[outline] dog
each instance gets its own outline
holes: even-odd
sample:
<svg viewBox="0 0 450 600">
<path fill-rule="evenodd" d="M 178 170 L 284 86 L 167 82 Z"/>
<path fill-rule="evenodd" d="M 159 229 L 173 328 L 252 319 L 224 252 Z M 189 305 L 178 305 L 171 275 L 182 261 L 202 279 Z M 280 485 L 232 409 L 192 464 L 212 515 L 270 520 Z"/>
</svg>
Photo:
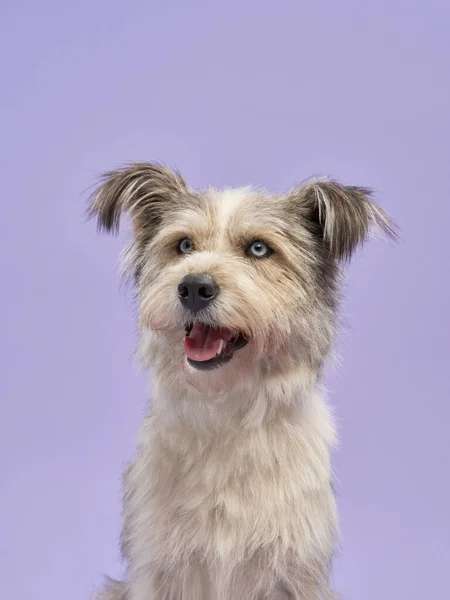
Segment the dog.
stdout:
<svg viewBox="0 0 450 600">
<path fill-rule="evenodd" d="M 330 354 L 338 322 L 342 266 L 376 226 L 389 235 L 395 235 L 393 222 L 372 199 L 371 191 L 325 179 L 310 179 L 286 193 L 270 193 L 250 188 L 191 190 L 179 172 L 157 163 L 133 163 L 105 175 L 90 200 L 89 215 L 97 219 L 99 229 L 117 233 L 122 212 L 128 213 L 133 227 L 133 241 L 124 254 L 125 270 L 135 283 L 140 334 L 139 355 L 152 374 L 153 400 L 139 433 L 137 456 L 125 471 L 121 547 L 127 570 L 124 581 L 108 580 L 96 596 L 97 600 L 329 600 L 336 597 L 330 586 L 330 567 L 338 536 L 338 520 L 329 455 L 336 443 L 335 426 L 322 389 L 323 363 Z"/>
</svg>

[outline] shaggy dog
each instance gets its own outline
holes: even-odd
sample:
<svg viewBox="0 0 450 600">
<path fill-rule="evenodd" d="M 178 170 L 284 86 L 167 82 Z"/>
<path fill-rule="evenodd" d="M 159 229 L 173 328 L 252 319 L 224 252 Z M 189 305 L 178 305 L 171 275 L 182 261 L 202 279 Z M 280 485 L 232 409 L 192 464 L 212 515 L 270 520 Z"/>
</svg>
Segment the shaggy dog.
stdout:
<svg viewBox="0 0 450 600">
<path fill-rule="evenodd" d="M 367 237 L 373 223 L 392 235 L 392 225 L 382 209 L 372 202 L 369 190 L 320 179 L 309 181 L 282 195 L 249 189 L 190 190 L 180 174 L 155 163 L 137 163 L 107 174 L 91 199 L 90 214 L 98 219 L 99 229 L 117 231 L 122 211 L 129 213 L 134 229 L 133 241 L 125 255 L 125 266 L 134 279 L 139 307 L 140 355 L 152 372 L 153 400 L 139 434 L 137 457 L 125 471 L 122 546 L 127 568 L 124 582 L 108 581 L 96 597 L 101 600 L 328 600 L 334 597 L 329 585 L 330 565 L 339 529 L 329 456 L 335 441 L 334 423 L 321 391 L 322 368 L 335 336 L 339 295 L 340 266 Z"/>
</svg>

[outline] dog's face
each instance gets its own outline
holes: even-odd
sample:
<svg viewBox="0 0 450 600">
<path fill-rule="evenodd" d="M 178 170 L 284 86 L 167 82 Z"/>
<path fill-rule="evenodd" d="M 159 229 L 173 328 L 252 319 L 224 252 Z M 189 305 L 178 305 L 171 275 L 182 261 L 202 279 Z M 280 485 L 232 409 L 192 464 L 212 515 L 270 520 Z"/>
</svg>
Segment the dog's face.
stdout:
<svg viewBox="0 0 450 600">
<path fill-rule="evenodd" d="M 370 193 L 363 188 L 347 187 L 329 181 L 311 181 L 285 194 L 274 195 L 247 189 L 197 192 L 189 189 L 179 174 L 155 164 L 140 163 L 107 175 L 92 199 L 91 213 L 97 215 L 100 228 L 117 229 L 121 211 L 129 211 L 134 227 L 134 241 L 128 252 L 128 265 L 134 276 L 138 295 L 141 328 L 155 331 L 163 340 L 168 361 L 189 377 L 215 376 L 230 382 L 257 368 L 262 373 L 275 373 L 303 364 L 317 371 L 328 351 L 334 331 L 340 261 L 349 258 L 356 246 L 366 239 L 372 222 L 391 232 L 388 218 L 370 199 Z"/>
</svg>

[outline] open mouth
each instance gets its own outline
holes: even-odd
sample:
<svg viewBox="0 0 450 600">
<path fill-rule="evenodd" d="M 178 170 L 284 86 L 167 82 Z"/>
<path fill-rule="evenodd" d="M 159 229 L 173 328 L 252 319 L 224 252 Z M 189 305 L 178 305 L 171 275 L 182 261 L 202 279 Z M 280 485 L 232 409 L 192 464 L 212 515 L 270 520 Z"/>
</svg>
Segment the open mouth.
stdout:
<svg viewBox="0 0 450 600">
<path fill-rule="evenodd" d="M 227 363 L 232 359 L 234 352 L 244 347 L 248 342 L 243 335 L 237 333 L 225 328 L 214 328 L 202 323 L 198 323 L 186 325 L 186 334 L 184 340 L 184 348 L 188 363 L 193 367 L 200 370 L 209 370 L 214 369 Z"/>
</svg>

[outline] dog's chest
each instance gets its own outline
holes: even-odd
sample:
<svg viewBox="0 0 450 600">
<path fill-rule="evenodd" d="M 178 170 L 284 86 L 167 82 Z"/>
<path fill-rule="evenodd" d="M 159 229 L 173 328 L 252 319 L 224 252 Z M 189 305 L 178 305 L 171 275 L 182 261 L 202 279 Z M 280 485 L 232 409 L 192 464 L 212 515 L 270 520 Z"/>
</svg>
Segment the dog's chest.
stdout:
<svg viewBox="0 0 450 600">
<path fill-rule="evenodd" d="M 170 553 L 172 548 L 182 548 L 186 553 L 199 552 L 223 556 L 235 553 L 245 553 L 275 544 L 288 548 L 299 543 L 299 538 L 311 539 L 310 524 L 312 503 L 316 506 L 314 510 L 320 513 L 321 505 L 317 503 L 317 493 L 322 498 L 322 476 L 328 477 L 327 465 L 318 465 L 322 452 L 313 452 L 305 439 L 282 430 L 259 429 L 201 438 L 190 432 L 172 431 L 172 437 L 156 435 L 145 452 L 141 452 L 132 471 L 146 474 L 145 479 L 132 477 L 140 489 L 135 495 L 141 506 L 134 509 L 145 513 L 150 521 L 154 543 L 160 552 Z M 317 532 L 317 536 L 323 535 L 323 524 Z M 323 506 L 325 513 L 330 507 Z"/>
</svg>

